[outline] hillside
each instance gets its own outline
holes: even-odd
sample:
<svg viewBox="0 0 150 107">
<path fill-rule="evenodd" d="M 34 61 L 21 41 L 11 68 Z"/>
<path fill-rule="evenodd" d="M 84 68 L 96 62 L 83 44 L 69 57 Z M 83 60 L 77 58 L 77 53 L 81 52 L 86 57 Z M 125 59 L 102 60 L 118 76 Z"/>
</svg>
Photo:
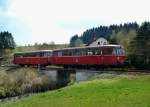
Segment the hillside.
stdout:
<svg viewBox="0 0 150 107">
<path fill-rule="evenodd" d="M 149 107 L 150 105 L 149 101 L 150 97 L 150 75 L 145 74 L 147 75 L 122 75 L 118 77 L 116 77 L 112 79 L 104 79 L 96 80 L 85 82 L 77 83 L 71 86 L 65 87 L 67 88 L 59 89 L 54 91 L 50 91 L 45 93 L 38 94 L 27 98 L 24 98 L 15 102 L 10 102 L 2 103 L 1 102 L 0 107 Z"/>
<path fill-rule="evenodd" d="M 73 37 L 70 39 L 70 43 L 71 43 L 77 40 L 78 39 L 79 39 L 85 44 L 87 44 L 96 39 L 96 38 L 103 37 L 107 39 L 109 39 L 107 40 L 111 42 L 109 43 L 114 43 L 113 39 L 112 41 L 112 37 L 115 33 L 115 36 L 120 32 L 123 34 L 119 36 L 126 35 L 131 31 L 132 31 L 136 32 L 139 28 L 139 25 L 135 22 L 132 23 L 126 23 L 118 25 L 112 24 L 114 25 L 105 26 L 93 27 L 95 28 L 87 29 L 87 30 L 83 32 L 83 34 L 78 36 L 78 35 L 71 36 Z"/>
</svg>

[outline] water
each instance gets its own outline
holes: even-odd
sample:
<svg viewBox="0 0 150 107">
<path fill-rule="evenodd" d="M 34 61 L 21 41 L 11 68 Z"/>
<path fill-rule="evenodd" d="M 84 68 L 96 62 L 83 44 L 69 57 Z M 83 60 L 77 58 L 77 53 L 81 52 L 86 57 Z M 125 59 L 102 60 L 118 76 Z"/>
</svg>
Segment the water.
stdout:
<svg viewBox="0 0 150 107">
<path fill-rule="evenodd" d="M 118 71 L 118 73 L 111 71 L 102 71 L 86 70 L 67 70 L 63 69 L 65 70 L 50 70 L 42 71 L 47 75 L 48 75 L 49 78 L 53 80 L 51 81 L 54 81 L 61 84 L 62 83 L 67 83 L 71 81 L 76 82 L 91 80 L 98 79 L 103 79 L 105 78 L 110 79 L 116 77 L 116 76 L 121 74 Z"/>
</svg>

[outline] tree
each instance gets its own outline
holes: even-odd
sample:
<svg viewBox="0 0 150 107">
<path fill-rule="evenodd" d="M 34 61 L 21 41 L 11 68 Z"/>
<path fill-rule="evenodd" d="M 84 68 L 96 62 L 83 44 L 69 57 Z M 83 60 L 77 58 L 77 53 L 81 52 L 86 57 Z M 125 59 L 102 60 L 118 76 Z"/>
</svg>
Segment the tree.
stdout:
<svg viewBox="0 0 150 107">
<path fill-rule="evenodd" d="M 144 22 L 139 29 L 137 33 L 137 35 L 134 39 L 132 42 L 131 40 L 130 51 L 131 49 L 130 53 L 131 63 L 132 63 L 139 66 L 142 65 L 142 66 L 149 65 L 150 65 L 150 47 L 149 49 L 150 45 L 150 22 Z"/>
<path fill-rule="evenodd" d="M 129 54 L 129 48 L 130 42 L 134 39 L 132 38 L 136 37 L 136 31 L 134 30 L 130 30 L 127 34 L 123 34 L 121 38 L 120 39 L 119 44 L 123 46 L 125 50 L 127 55 Z"/>
<path fill-rule="evenodd" d="M 127 55 L 129 52 L 129 47 L 130 43 L 136 35 L 136 31 L 131 29 L 131 30 L 128 31 L 128 33 L 124 33 L 124 31 L 121 31 L 117 33 L 114 31 L 113 32 L 110 38 L 110 43 L 113 44 L 118 44 L 123 46 L 126 52 Z"/>
<path fill-rule="evenodd" d="M 69 47 L 75 47 L 75 41 L 79 38 L 77 34 L 71 37 Z"/>
<path fill-rule="evenodd" d="M 115 31 L 112 31 L 112 35 L 110 37 L 110 44 L 117 44 L 117 40 L 116 35 L 117 35 Z"/>
<path fill-rule="evenodd" d="M 44 42 L 44 43 L 38 46 L 39 51 L 40 50 L 44 50 L 48 49 L 48 45 L 49 47 L 48 43 Z"/>
<path fill-rule="evenodd" d="M 56 48 L 55 42 L 51 41 L 49 44 L 49 48 L 53 50 L 53 49 L 57 49 Z"/>
<path fill-rule="evenodd" d="M 8 32 L 1 32 L 0 35 L 0 49 L 14 49 L 16 45 L 13 38 L 12 34 Z"/>
<path fill-rule="evenodd" d="M 83 47 L 84 45 L 83 41 L 79 38 L 78 37 L 76 34 L 75 36 L 73 36 L 70 43 L 70 47 Z"/>
<path fill-rule="evenodd" d="M 0 50 L 2 56 L 3 51 L 6 49 L 14 49 L 16 45 L 13 37 L 12 34 L 7 31 L 8 32 L 1 32 L 0 35 Z"/>
<path fill-rule="evenodd" d="M 84 45 L 82 40 L 78 38 L 78 39 L 74 41 L 74 47 L 83 47 Z"/>
<path fill-rule="evenodd" d="M 110 39 L 110 42 L 114 43 L 116 42 L 114 37 L 113 39 L 112 36 L 113 35 L 114 35 L 113 33 L 119 34 L 117 33 L 121 32 L 125 35 L 127 35 L 130 31 L 131 30 L 137 31 L 139 27 L 139 25 L 135 22 L 133 23 L 126 23 L 118 25 L 102 26 L 101 26 L 94 28 L 88 29 L 84 32 L 83 33 L 79 38 L 83 41 L 83 43 L 87 44 L 93 41 L 94 38 L 104 37 L 105 38 L 108 40 Z"/>
</svg>

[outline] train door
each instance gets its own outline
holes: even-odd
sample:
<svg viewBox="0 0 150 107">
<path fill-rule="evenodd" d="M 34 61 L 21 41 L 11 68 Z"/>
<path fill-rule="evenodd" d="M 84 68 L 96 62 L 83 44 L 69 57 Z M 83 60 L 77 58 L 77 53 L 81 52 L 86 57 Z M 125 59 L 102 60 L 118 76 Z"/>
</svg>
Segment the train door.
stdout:
<svg viewBox="0 0 150 107">
<path fill-rule="evenodd" d="M 40 63 L 46 65 L 47 65 L 51 63 L 51 59 L 49 58 L 53 55 L 52 54 L 51 52 L 41 52 Z"/>
<path fill-rule="evenodd" d="M 95 54 L 97 61 L 98 59 L 97 64 L 103 65 L 101 64 L 103 64 L 103 60 L 102 49 L 100 48 L 95 48 L 95 51 L 94 56 Z"/>
</svg>

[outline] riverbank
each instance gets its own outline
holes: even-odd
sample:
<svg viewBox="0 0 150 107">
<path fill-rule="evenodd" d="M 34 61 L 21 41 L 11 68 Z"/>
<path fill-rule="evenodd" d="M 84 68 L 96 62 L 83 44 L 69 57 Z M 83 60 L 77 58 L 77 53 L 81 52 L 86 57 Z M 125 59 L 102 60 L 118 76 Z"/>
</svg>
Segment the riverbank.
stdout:
<svg viewBox="0 0 150 107">
<path fill-rule="evenodd" d="M 146 107 L 150 106 L 149 100 L 150 98 L 150 75 L 145 74 L 139 75 L 140 74 L 135 75 L 130 74 L 126 75 L 120 75 L 116 77 L 107 79 L 106 78 L 93 80 L 92 81 L 88 81 L 77 83 L 73 85 L 60 89 L 39 94 L 18 100 L 14 102 L 10 101 L 10 102 L 1 103 L 0 106 L 1 107 L 29 107 L 61 107 L 111 107 Z"/>
<path fill-rule="evenodd" d="M 42 92 L 52 89 L 55 89 L 59 87 L 57 83 L 57 81 L 54 81 L 45 74 L 41 72 L 40 71 L 39 73 L 37 68 L 28 68 L 8 67 L 0 67 L 0 99 L 3 99 L 16 96 L 23 96 L 27 94 L 33 93 Z"/>
</svg>

